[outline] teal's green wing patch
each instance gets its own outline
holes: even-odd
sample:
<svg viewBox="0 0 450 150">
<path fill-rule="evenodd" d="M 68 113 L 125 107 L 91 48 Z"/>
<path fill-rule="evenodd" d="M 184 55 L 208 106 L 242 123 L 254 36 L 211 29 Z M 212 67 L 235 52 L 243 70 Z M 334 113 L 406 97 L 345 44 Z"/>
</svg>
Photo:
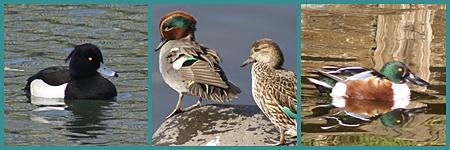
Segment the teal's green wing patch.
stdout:
<svg viewBox="0 0 450 150">
<path fill-rule="evenodd" d="M 187 56 L 186 59 L 188 61 L 194 61 L 199 59 L 191 55 L 189 56 Z"/>
<path fill-rule="evenodd" d="M 297 114 L 292 112 L 288 107 L 284 107 L 283 106 L 282 111 L 286 114 L 291 118 L 296 119 L 297 118 Z"/>
</svg>

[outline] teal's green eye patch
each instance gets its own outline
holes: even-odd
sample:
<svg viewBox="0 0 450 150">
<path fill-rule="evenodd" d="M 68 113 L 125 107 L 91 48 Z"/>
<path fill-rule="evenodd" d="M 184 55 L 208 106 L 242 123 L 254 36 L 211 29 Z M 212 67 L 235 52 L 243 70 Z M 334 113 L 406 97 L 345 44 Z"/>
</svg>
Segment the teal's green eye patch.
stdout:
<svg viewBox="0 0 450 150">
<path fill-rule="evenodd" d="M 176 27 L 177 28 L 181 28 L 189 30 L 195 30 L 194 23 L 194 22 L 183 17 L 177 16 L 170 19 L 163 24 L 163 29 L 165 30 L 169 30 Z"/>
</svg>

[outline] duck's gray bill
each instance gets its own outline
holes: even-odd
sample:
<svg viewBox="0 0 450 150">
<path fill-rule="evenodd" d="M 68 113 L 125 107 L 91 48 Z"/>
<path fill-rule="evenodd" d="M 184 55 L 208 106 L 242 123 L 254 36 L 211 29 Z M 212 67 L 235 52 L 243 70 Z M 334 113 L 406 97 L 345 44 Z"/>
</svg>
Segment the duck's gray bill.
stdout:
<svg viewBox="0 0 450 150">
<path fill-rule="evenodd" d="M 429 87 L 431 86 L 431 84 L 424 80 L 414 74 L 410 72 L 409 75 L 406 76 L 406 80 L 412 83 L 420 86 Z"/>
<path fill-rule="evenodd" d="M 109 68 L 107 66 L 102 63 L 101 63 L 99 68 L 97 69 L 97 73 L 98 72 L 103 75 L 110 77 L 118 77 L 118 74 L 116 72 Z"/>
<path fill-rule="evenodd" d="M 169 40 L 163 39 L 162 40 L 158 45 L 156 49 L 154 50 L 155 52 L 160 50 Z"/>
<path fill-rule="evenodd" d="M 250 57 L 242 63 L 240 67 L 243 67 L 249 64 L 256 62 L 256 60 L 251 57 Z"/>
</svg>

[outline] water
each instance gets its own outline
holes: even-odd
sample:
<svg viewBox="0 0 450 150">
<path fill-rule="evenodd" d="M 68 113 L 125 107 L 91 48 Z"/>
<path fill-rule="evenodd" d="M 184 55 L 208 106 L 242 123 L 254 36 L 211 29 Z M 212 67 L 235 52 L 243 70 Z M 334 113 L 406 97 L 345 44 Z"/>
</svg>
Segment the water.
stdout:
<svg viewBox="0 0 450 150">
<path fill-rule="evenodd" d="M 147 98 L 148 89 L 147 80 L 148 75 L 147 62 L 147 5 L 5 5 L 5 80 L 5 100 L 4 133 L 5 145 L 147 145 L 147 139 L 148 111 Z M 74 46 L 83 43 L 92 43 L 98 46 L 102 51 L 106 65 L 118 72 L 120 78 L 109 78 L 116 86 L 118 92 L 117 101 L 67 101 L 65 106 L 45 107 L 39 107 L 28 103 L 25 94 L 21 89 L 25 86 L 28 77 L 46 67 L 65 65 L 64 60 Z"/>
<path fill-rule="evenodd" d="M 445 5 L 346 5 L 302 5 L 302 94 L 302 145 L 445 145 L 446 141 L 445 96 L 445 73 L 446 58 L 445 43 L 446 39 L 445 35 L 446 29 Z M 413 92 L 409 109 L 425 107 L 429 109 L 426 113 L 419 113 L 415 116 L 405 121 L 403 126 L 395 128 L 385 126 L 378 120 L 356 128 L 341 128 L 333 130 L 324 130 L 320 128 L 326 124 L 323 118 L 330 109 L 316 109 L 318 105 L 330 100 L 327 95 L 320 95 L 315 88 L 306 78 L 313 76 L 314 69 L 324 65 L 347 66 L 362 66 L 379 70 L 384 63 L 393 59 L 403 61 L 417 75 L 431 83 L 433 87 L 426 89 L 422 87 L 412 86 Z"/>
<path fill-rule="evenodd" d="M 297 21 L 296 16 L 298 7 L 294 5 L 154 5 L 152 15 L 152 29 L 153 47 L 155 48 L 159 42 L 160 37 L 158 29 L 160 18 L 170 11 L 177 10 L 181 10 L 186 11 L 194 15 L 197 19 L 197 26 L 196 37 L 197 41 L 217 51 L 224 61 L 220 64 L 229 79 L 241 89 L 242 93 L 239 98 L 232 101 L 226 104 L 251 105 L 256 105 L 251 95 L 251 83 L 250 66 L 243 68 L 238 67 L 248 58 L 250 52 L 250 48 L 254 41 L 261 38 L 271 38 L 278 43 L 281 48 L 285 58 L 284 67 L 289 70 L 296 71 L 296 59 L 297 55 L 296 46 L 296 39 Z M 152 98 L 153 105 L 152 110 L 152 131 L 155 132 L 164 120 L 174 108 L 179 95 L 163 81 L 159 71 L 158 57 L 160 53 L 154 52 L 152 58 L 153 58 L 152 71 Z M 198 100 L 190 96 L 185 96 L 183 103 L 183 107 L 190 106 Z M 203 100 L 204 104 L 210 103 L 210 100 Z"/>
</svg>

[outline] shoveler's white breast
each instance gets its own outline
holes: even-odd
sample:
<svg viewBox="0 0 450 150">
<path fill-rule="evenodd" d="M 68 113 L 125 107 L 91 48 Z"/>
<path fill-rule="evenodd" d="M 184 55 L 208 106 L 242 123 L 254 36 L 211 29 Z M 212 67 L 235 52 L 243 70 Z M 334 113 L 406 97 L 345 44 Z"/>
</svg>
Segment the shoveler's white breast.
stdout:
<svg viewBox="0 0 450 150">
<path fill-rule="evenodd" d="M 55 86 L 49 85 L 42 80 L 40 79 L 36 79 L 32 81 L 30 85 L 30 91 L 32 96 L 46 98 L 64 98 L 65 88 L 66 90 L 67 83 L 61 84 L 63 85 Z"/>
<path fill-rule="evenodd" d="M 346 84 L 342 82 L 338 82 L 334 87 L 331 92 L 330 95 L 332 98 L 332 105 L 339 108 L 344 108 L 346 103 L 344 97 L 345 95 L 346 97 L 346 92 L 347 86 Z"/>
<path fill-rule="evenodd" d="M 393 94 L 393 98 L 394 104 L 392 108 L 392 109 L 403 108 L 407 107 L 409 105 L 410 101 L 410 90 L 408 86 L 409 85 L 403 84 L 392 84 Z"/>
</svg>

